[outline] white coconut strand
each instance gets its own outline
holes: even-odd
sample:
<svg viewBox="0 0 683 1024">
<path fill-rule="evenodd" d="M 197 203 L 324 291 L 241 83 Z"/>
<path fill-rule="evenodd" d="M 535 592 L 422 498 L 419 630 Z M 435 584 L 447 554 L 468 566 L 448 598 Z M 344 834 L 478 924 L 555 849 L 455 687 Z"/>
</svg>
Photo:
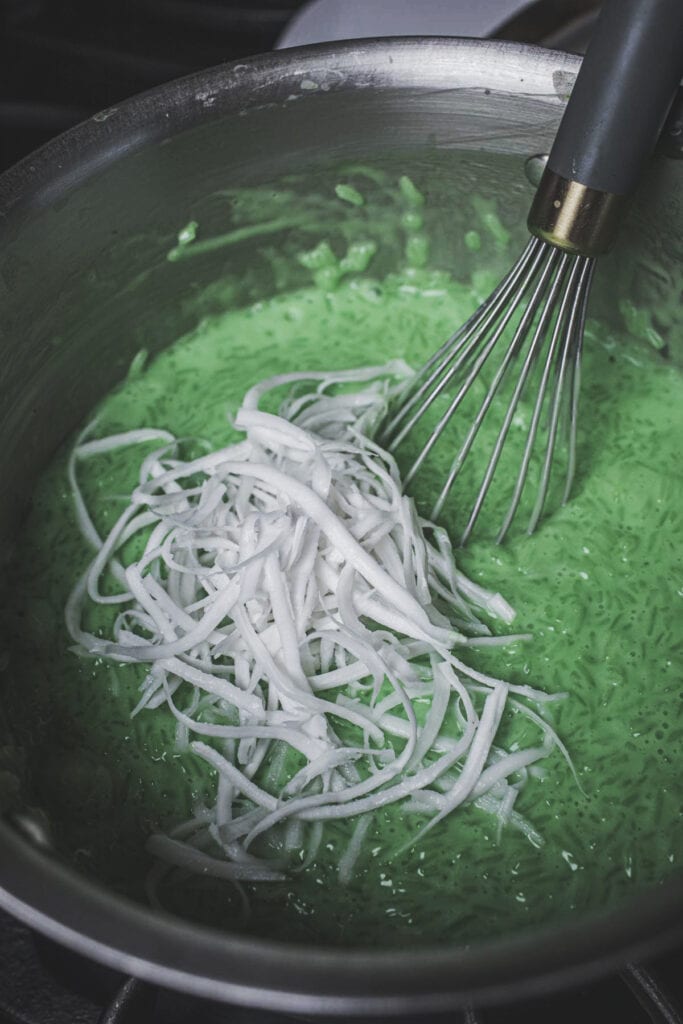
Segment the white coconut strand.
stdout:
<svg viewBox="0 0 683 1024">
<path fill-rule="evenodd" d="M 335 549 L 339 551 L 343 559 L 349 562 L 384 599 L 398 610 L 412 626 L 410 634 L 418 637 L 429 636 L 430 621 L 425 611 L 416 599 L 397 583 L 358 543 L 339 519 L 321 499 L 307 486 L 298 482 L 279 470 L 268 465 L 225 461 L 221 466 L 221 471 L 228 475 L 249 477 L 271 485 L 275 491 L 284 495 L 292 501 L 317 524 Z"/>
<path fill-rule="evenodd" d="M 286 877 L 284 873 L 267 867 L 250 863 L 242 864 L 210 856 L 185 843 L 161 834 L 153 834 L 147 839 L 146 848 L 151 855 L 172 866 L 188 868 L 191 872 L 202 875 L 207 875 L 232 881 L 239 880 L 254 882 L 269 882 L 283 881 Z"/>
<path fill-rule="evenodd" d="M 361 851 L 362 845 L 372 822 L 372 815 L 369 814 L 359 818 L 347 847 L 339 862 L 338 871 L 338 880 L 343 885 L 347 885 L 353 877 L 355 866 Z"/>
</svg>

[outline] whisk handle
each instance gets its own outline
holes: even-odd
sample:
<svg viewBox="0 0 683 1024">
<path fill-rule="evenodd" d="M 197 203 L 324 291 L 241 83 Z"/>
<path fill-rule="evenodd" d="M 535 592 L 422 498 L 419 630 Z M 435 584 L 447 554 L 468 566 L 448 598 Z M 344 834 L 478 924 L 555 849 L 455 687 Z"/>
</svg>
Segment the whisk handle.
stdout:
<svg viewBox="0 0 683 1024">
<path fill-rule="evenodd" d="M 611 245 L 620 217 L 624 198 L 634 190 L 660 134 L 683 73 L 683 0 L 605 0 L 590 44 L 575 83 L 530 212 L 529 227 L 534 234 L 566 250 L 594 256 L 607 250 Z"/>
</svg>

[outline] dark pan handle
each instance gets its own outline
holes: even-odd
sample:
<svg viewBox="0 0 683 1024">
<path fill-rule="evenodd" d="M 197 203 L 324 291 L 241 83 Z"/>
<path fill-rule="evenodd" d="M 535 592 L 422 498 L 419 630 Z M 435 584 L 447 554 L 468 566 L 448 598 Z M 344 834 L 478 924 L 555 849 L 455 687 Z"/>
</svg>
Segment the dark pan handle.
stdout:
<svg viewBox="0 0 683 1024">
<path fill-rule="evenodd" d="M 661 132 L 683 73 L 683 0 L 606 0 L 570 97 L 530 213 L 529 224 L 531 232 L 564 249 L 594 256 L 609 249 L 622 213 L 622 199 L 630 194 L 635 188 Z"/>
</svg>

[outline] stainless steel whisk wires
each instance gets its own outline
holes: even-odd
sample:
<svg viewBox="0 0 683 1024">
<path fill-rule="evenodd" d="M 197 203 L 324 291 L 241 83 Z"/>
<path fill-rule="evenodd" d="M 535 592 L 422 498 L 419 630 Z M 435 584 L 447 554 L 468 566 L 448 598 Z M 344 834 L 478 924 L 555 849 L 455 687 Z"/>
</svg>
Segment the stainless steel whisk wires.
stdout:
<svg viewBox="0 0 683 1024">
<path fill-rule="evenodd" d="M 565 404 L 568 454 L 562 501 L 566 501 L 572 486 L 576 462 L 576 428 L 583 332 L 594 261 L 591 257 L 572 256 L 533 237 L 516 263 L 497 288 L 464 325 L 434 355 L 412 381 L 377 439 L 391 451 L 395 451 L 441 394 L 456 380 L 458 388 L 403 478 L 408 488 L 477 380 L 483 368 L 519 309 L 522 317 L 513 331 L 504 355 L 491 380 L 478 412 L 453 460 L 430 517 L 437 519 L 509 370 L 518 358 L 522 358 L 522 365 L 461 539 L 462 545 L 469 539 L 489 490 L 516 413 L 536 362 L 544 360 L 521 461 L 509 506 L 496 540 L 501 543 L 515 517 L 526 482 L 547 396 L 546 439 L 540 483 L 527 531 L 534 532 L 546 501 L 562 408 Z"/>
<path fill-rule="evenodd" d="M 534 532 L 547 504 L 560 429 L 566 442 L 566 465 L 560 502 L 567 502 L 576 471 L 578 403 L 584 328 L 595 257 L 611 249 L 628 195 L 634 190 L 661 131 L 683 75 L 683 2 L 676 0 L 605 0 L 531 206 L 527 223 L 532 237 L 511 271 L 467 322 L 441 347 L 403 391 L 378 434 L 378 441 L 395 452 L 441 395 L 447 404 L 403 479 L 409 487 L 459 409 L 465 434 L 438 496 L 431 516 L 437 519 L 474 446 L 487 415 L 509 389 L 513 367 L 519 373 L 502 413 L 502 422 L 495 435 L 461 540 L 463 544 L 470 538 L 492 484 L 513 425 L 524 400 L 529 397 L 530 419 L 507 509 L 496 539 L 503 541 L 520 507 L 526 484 L 538 471 L 538 483 L 526 531 Z M 462 407 L 480 386 L 480 371 L 486 392 L 471 423 L 466 422 Z M 499 344 L 504 353 L 495 369 L 491 357 Z"/>
</svg>

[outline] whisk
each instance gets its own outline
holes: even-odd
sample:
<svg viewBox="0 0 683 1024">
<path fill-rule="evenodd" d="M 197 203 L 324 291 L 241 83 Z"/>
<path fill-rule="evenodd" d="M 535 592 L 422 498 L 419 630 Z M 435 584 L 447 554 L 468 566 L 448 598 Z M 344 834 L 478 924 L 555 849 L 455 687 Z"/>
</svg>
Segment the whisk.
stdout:
<svg viewBox="0 0 683 1024">
<path fill-rule="evenodd" d="M 548 504 L 549 487 L 561 433 L 565 455 L 564 480 L 554 490 L 563 505 L 569 498 L 576 470 L 576 439 L 584 324 L 596 256 L 610 250 L 627 196 L 632 192 L 658 138 L 683 72 L 683 0 L 606 0 L 533 200 L 527 224 L 532 236 L 516 263 L 488 298 L 412 378 L 383 424 L 377 439 L 392 452 L 400 448 L 421 420 L 429 427 L 429 435 L 403 478 L 408 489 L 464 402 L 471 402 L 484 379 L 486 391 L 472 420 L 462 422 L 462 439 L 430 516 L 437 520 L 486 420 L 495 409 L 497 429 L 460 543 L 469 541 L 491 487 L 513 424 L 526 426 L 526 435 L 504 518 L 495 540 L 502 542 L 519 511 L 533 461 L 536 467 L 537 484 L 526 531 L 533 534 Z M 434 424 L 422 418 L 442 395 L 446 407 Z M 520 411 L 524 402 L 531 411 L 527 424 Z M 494 351 L 500 361 L 491 372 Z"/>
</svg>

